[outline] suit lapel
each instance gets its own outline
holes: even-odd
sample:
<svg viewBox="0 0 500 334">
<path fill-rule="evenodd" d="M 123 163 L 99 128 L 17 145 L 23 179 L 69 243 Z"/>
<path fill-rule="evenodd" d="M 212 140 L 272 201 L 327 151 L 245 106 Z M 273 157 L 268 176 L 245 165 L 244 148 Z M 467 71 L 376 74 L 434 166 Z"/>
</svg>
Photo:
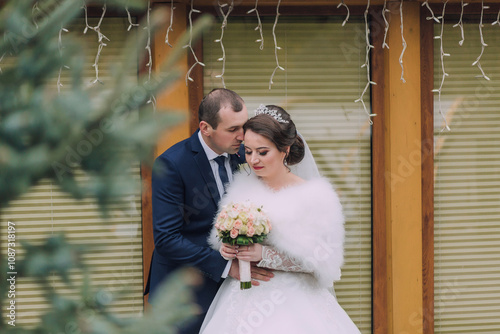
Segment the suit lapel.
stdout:
<svg viewBox="0 0 500 334">
<path fill-rule="evenodd" d="M 211 168 L 210 164 L 203 148 L 199 140 L 198 135 L 199 129 L 190 137 L 191 146 L 194 156 L 193 156 L 200 173 L 204 180 L 207 188 L 208 188 L 215 205 L 217 206 L 219 201 L 221 197 L 218 190 L 216 181 Z M 229 155 L 230 159 L 230 166 L 233 173 L 237 171 L 240 164 L 245 163 L 245 157 L 244 148 L 242 144 L 239 151 L 237 154 Z"/>
</svg>

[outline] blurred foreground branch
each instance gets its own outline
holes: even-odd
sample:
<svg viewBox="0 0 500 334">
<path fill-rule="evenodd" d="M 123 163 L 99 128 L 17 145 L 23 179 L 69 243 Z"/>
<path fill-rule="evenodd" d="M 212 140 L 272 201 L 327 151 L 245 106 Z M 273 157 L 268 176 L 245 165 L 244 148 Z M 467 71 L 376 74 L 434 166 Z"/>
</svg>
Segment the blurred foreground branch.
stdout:
<svg viewBox="0 0 500 334">
<path fill-rule="evenodd" d="M 151 96 L 168 87 L 182 74 L 176 65 L 186 51 L 182 48 L 192 36 L 185 34 L 157 73 L 150 77 L 139 77 L 138 84 L 128 82 L 124 76 L 128 69 L 137 67 L 137 54 L 143 55 L 147 31 L 139 28 L 137 39 L 130 39 L 125 50 L 130 53 L 114 69 L 110 86 L 113 90 L 105 92 L 97 84 L 89 88 L 83 81 L 83 64 L 82 45 L 67 35 L 62 49 L 58 43 L 59 32 L 81 13 L 81 1 L 63 0 L 20 1 L 12 0 L 2 7 L 0 14 L 0 60 L 5 56 L 13 58 L 13 65 L 1 66 L 0 77 L 0 209 L 5 208 L 42 179 L 51 179 L 64 191 L 76 198 L 95 198 L 105 213 L 109 204 L 140 186 L 130 175 L 130 169 L 139 162 L 151 162 L 153 149 L 159 134 L 168 127 L 180 121 L 182 117 L 174 111 L 154 113 L 147 103 Z M 169 295 L 161 294 L 156 307 L 139 319 L 131 320 L 119 319 L 108 311 L 106 302 L 90 284 L 87 271 L 81 259 L 85 248 L 68 243 L 63 236 L 55 235 L 39 245 L 24 243 L 25 257 L 16 261 L 19 277 L 34 277 L 43 288 L 44 296 L 51 309 L 43 315 L 35 328 L 24 328 L 5 325 L 9 315 L 8 305 L 1 305 L 0 331 L 8 329 L 14 333 L 175 333 L 175 324 L 185 321 L 197 310 L 190 302 L 190 290 L 197 276 L 190 272 L 180 272 L 168 284 Z M 62 297 L 47 280 L 54 275 L 60 277 L 65 284 L 79 291 L 79 299 Z M 70 85 L 59 93 L 46 84 L 54 80 L 63 66 L 69 68 Z M 107 0 L 106 6 L 144 10 L 144 0 Z M 153 11 L 150 18 L 150 28 L 153 33 L 170 15 L 164 11 Z M 212 18 L 201 16 L 193 27 L 192 37 L 200 37 L 202 31 L 211 24 Z M 9 289 L 6 262 L 3 257 L 0 290 L 3 299 Z M 83 287 L 72 287 L 69 273 L 76 270 L 85 277 Z M 81 182 L 74 176 L 83 172 L 87 177 L 85 182 Z M 34 15 L 34 5 L 43 15 Z"/>
</svg>

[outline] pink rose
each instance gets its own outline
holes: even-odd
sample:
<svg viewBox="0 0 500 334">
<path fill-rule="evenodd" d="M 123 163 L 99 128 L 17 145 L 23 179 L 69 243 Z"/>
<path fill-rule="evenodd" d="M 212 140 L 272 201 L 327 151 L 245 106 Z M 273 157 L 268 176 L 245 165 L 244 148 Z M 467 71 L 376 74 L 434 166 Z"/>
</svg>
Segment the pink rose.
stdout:
<svg viewBox="0 0 500 334">
<path fill-rule="evenodd" d="M 255 233 L 255 228 L 252 226 L 248 226 L 248 228 L 247 233 L 246 233 L 248 237 L 252 237 Z"/>
<path fill-rule="evenodd" d="M 225 225 L 225 221 L 223 220 L 218 220 L 216 225 L 219 225 L 215 227 L 221 231 L 226 231 Z"/>
<path fill-rule="evenodd" d="M 230 234 L 231 238 L 235 239 L 235 237 L 236 239 L 239 233 L 237 229 L 233 228 L 230 232 Z"/>
<path fill-rule="evenodd" d="M 242 221 L 239 219 L 237 219 L 234 224 L 234 228 L 238 230 L 240 230 L 240 229 L 242 225 Z"/>
</svg>

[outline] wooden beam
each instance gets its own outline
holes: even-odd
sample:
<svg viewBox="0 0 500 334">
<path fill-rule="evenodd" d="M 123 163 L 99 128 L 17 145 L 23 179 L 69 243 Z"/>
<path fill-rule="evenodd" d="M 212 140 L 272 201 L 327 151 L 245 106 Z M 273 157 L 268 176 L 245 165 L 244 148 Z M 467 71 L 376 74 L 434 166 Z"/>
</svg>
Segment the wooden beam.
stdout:
<svg viewBox="0 0 500 334">
<path fill-rule="evenodd" d="M 372 50 L 371 59 L 371 68 L 372 80 L 377 83 L 372 87 L 371 104 L 372 112 L 378 115 L 373 118 L 372 133 L 372 244 L 372 330 L 373 334 L 384 334 L 388 333 L 387 269 L 387 241 L 386 218 L 386 199 L 385 176 L 386 150 L 384 137 L 385 129 L 384 115 L 385 103 L 384 94 L 385 90 L 384 65 L 384 52 L 381 47 L 377 47 Z M 383 19 L 380 10 L 372 10 L 371 17 L 372 45 L 382 46 L 383 41 Z"/>
<path fill-rule="evenodd" d="M 305 7 L 314 6 L 330 6 L 337 7 L 340 1 L 333 2 L 330 0 L 282 0 L 279 6 L 301 6 Z M 211 6 L 218 7 L 218 0 L 194 0 L 194 6 Z M 258 0 L 258 7 L 272 6 L 276 7 L 278 3 L 278 0 Z M 361 5 L 366 6 L 368 2 L 367 0 L 347 0 L 343 2 L 349 7 L 353 5 Z M 235 0 L 236 6 L 248 6 L 255 7 L 255 0 Z M 370 0 L 370 5 L 374 6 L 378 5 L 381 6 L 384 4 L 384 0 Z M 175 0 L 175 2 L 183 3 L 190 6 L 191 0 Z M 412 1 L 404 0 L 405 4 L 410 2 L 417 3 L 421 5 L 425 0 Z M 468 3 L 473 4 L 480 4 L 482 0 L 469 0 Z M 442 0 L 429 0 L 428 3 L 433 3 L 442 4 Z M 489 0 L 484 3 L 500 3 L 500 0 Z M 171 3 L 167 0 L 161 0 L 153 2 L 157 3 Z M 449 0 L 449 3 L 456 3 L 460 4 L 461 0 Z M 225 0 L 220 3 L 230 3 L 230 0 Z M 399 3 L 399 1 L 390 1 L 393 2 Z"/>
<path fill-rule="evenodd" d="M 188 87 L 185 81 L 185 77 L 181 76 L 176 83 L 162 92 L 157 97 L 157 108 L 160 113 L 167 109 L 181 111 L 186 115 L 185 121 L 173 127 L 169 127 L 160 138 L 157 145 L 156 156 L 158 156 L 175 143 L 190 136 L 189 125 L 189 120 Z M 155 35 L 153 52 L 154 56 L 153 63 L 155 72 L 159 70 L 163 61 L 167 59 L 172 48 L 165 42 L 168 25 L 164 25 Z M 177 4 L 175 10 L 172 31 L 169 32 L 169 41 L 171 45 L 176 45 L 177 40 L 186 30 L 187 25 L 186 16 L 186 8 L 181 4 Z M 188 52 L 178 63 L 182 73 L 186 73 L 188 69 Z"/>
<path fill-rule="evenodd" d="M 434 119 L 434 95 L 432 91 L 434 87 L 434 42 L 433 38 L 434 34 L 434 21 L 425 19 L 427 14 L 422 7 L 422 12 L 420 24 L 421 34 L 421 71 L 421 147 L 422 163 L 421 167 L 422 179 L 422 241 L 423 305 L 423 334 L 434 334 L 434 147 L 433 143 Z"/>
<path fill-rule="evenodd" d="M 173 127 L 169 127 L 159 139 L 155 153 L 155 157 L 162 153 L 169 147 L 175 143 L 189 136 L 188 90 L 184 81 L 184 76 L 177 83 L 166 90 L 157 95 L 157 112 L 163 112 L 171 110 L 183 111 L 186 115 L 185 120 Z M 142 228 L 143 250 L 143 268 L 144 286 L 146 285 L 149 272 L 151 259 L 154 248 L 153 230 L 152 225 L 151 182 L 151 170 L 148 166 L 142 165 L 141 172 L 143 186 L 142 203 Z M 165 39 L 168 25 L 166 25 L 158 30 L 154 36 L 154 41 L 152 50 L 153 60 L 153 70 L 158 72 L 163 61 L 168 57 L 170 50 L 170 46 L 165 43 Z M 185 6 L 177 4 L 175 11 L 173 26 L 173 30 L 169 34 L 169 39 L 172 45 L 173 45 L 186 29 L 186 13 Z M 187 71 L 187 55 L 179 63 L 180 67 Z M 147 295 L 144 300 L 146 308 L 147 304 Z M 162 6 L 161 4 L 155 4 L 155 7 Z"/>
<path fill-rule="evenodd" d="M 388 285 L 388 310 L 389 316 L 388 333 L 419 333 L 423 330 L 422 289 L 422 208 L 421 155 L 420 147 L 421 139 L 421 88 L 420 55 L 421 51 L 420 34 L 420 4 L 416 2 L 406 2 L 403 7 L 404 27 L 403 34 L 400 29 L 400 21 L 399 4 L 393 2 L 390 9 L 391 23 L 387 37 L 391 49 L 385 49 L 384 79 L 386 88 L 384 117 L 385 129 L 385 158 L 386 168 L 385 177 L 386 197 Z M 404 73 L 400 65 L 399 60 L 403 50 L 402 34 L 408 45 L 402 57 Z"/>
</svg>

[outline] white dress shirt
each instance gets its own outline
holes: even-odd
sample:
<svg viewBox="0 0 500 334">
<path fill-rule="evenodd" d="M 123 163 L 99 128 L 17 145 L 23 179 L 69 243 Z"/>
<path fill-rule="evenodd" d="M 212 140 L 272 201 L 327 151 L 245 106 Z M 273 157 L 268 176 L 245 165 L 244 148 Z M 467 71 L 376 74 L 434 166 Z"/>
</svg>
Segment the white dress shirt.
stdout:
<svg viewBox="0 0 500 334">
<path fill-rule="evenodd" d="M 219 175 L 218 164 L 214 159 L 220 156 L 210 148 L 205 142 L 200 132 L 199 131 L 198 136 L 201 144 L 209 161 L 213 174 L 215 178 L 219 194 L 224 194 L 224 187 Z M 221 155 L 225 157 L 225 166 L 229 181 L 232 182 L 233 178 L 232 172 L 229 161 L 230 161 L 228 153 L 225 152 Z"/>
</svg>

